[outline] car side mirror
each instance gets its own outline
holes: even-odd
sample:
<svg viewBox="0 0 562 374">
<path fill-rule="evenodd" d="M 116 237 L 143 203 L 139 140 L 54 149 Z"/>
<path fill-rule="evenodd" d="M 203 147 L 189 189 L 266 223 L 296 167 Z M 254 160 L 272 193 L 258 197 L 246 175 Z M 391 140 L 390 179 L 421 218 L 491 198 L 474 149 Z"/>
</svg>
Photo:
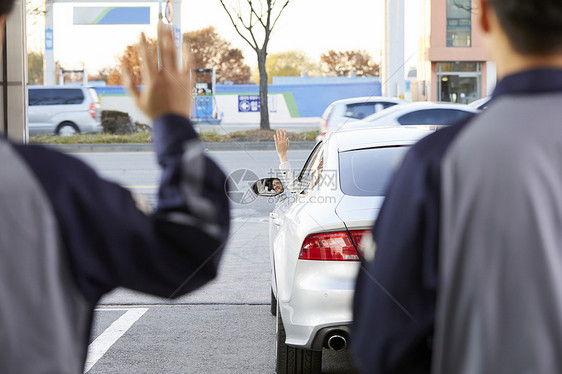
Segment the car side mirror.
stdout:
<svg viewBox="0 0 562 374">
<path fill-rule="evenodd" d="M 254 182 L 251 188 L 254 194 L 258 196 L 269 197 L 276 196 L 284 192 L 284 187 L 279 178 L 263 178 L 255 182 Z"/>
</svg>

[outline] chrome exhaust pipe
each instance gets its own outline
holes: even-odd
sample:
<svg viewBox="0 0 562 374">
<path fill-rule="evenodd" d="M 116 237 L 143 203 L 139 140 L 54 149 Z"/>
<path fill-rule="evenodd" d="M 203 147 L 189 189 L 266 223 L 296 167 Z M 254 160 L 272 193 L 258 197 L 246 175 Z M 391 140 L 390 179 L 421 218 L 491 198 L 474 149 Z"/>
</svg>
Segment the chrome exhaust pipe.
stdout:
<svg viewBox="0 0 562 374">
<path fill-rule="evenodd" d="M 334 335 L 329 338 L 327 343 L 329 348 L 334 351 L 340 351 L 346 348 L 347 346 L 347 342 L 346 338 L 340 335 Z"/>
</svg>

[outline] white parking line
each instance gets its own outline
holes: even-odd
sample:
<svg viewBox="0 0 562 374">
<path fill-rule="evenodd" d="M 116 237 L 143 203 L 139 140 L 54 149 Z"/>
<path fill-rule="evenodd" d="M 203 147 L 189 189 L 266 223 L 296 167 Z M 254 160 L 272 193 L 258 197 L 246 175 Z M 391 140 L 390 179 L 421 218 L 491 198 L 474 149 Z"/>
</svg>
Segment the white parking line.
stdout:
<svg viewBox="0 0 562 374">
<path fill-rule="evenodd" d="M 132 309 L 96 309 L 96 311 L 106 311 L 127 310 L 127 312 L 114 322 L 88 346 L 88 351 L 87 358 L 84 370 L 86 374 L 120 337 L 149 309 L 147 308 L 134 308 Z"/>
</svg>

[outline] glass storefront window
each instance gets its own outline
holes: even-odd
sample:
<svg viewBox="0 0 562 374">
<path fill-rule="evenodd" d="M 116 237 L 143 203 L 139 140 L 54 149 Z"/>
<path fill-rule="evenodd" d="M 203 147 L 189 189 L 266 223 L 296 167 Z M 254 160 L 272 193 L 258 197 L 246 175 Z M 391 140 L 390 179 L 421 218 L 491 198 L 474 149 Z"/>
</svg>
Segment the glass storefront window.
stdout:
<svg viewBox="0 0 562 374">
<path fill-rule="evenodd" d="M 481 63 L 477 62 L 442 62 L 437 64 L 438 94 L 438 101 L 451 102 L 467 104 L 481 97 Z"/>
<path fill-rule="evenodd" d="M 448 72 L 480 72 L 480 63 L 476 62 L 441 62 L 437 64 L 437 73 Z"/>
<path fill-rule="evenodd" d="M 471 0 L 447 0 L 447 47 L 471 47 Z"/>
</svg>

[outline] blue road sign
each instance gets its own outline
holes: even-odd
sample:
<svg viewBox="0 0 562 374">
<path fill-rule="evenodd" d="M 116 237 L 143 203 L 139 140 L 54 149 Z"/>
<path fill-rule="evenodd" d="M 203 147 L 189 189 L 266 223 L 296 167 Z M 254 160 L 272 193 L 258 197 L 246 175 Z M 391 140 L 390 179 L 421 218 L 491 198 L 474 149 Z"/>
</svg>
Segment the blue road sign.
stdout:
<svg viewBox="0 0 562 374">
<path fill-rule="evenodd" d="M 53 50 L 53 43 L 54 45 L 53 36 L 53 30 L 51 29 L 46 29 L 45 32 L 45 50 Z"/>
<path fill-rule="evenodd" d="M 238 95 L 238 111 L 241 112 L 259 112 L 260 110 L 260 100 L 259 95 Z"/>
<path fill-rule="evenodd" d="M 180 49 L 181 47 L 181 29 L 179 28 L 175 28 L 174 32 L 175 38 L 176 49 Z"/>
</svg>

